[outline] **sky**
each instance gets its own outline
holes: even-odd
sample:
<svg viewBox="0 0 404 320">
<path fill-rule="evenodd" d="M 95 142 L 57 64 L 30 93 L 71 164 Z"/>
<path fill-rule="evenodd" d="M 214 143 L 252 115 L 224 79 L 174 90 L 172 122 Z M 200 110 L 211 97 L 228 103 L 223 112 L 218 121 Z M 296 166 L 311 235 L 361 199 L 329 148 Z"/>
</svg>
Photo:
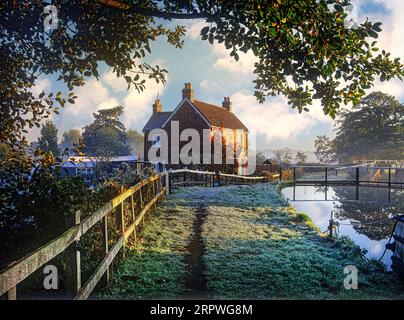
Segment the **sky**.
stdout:
<svg viewBox="0 0 404 320">
<path fill-rule="evenodd" d="M 324 115 L 319 102 L 312 105 L 309 112 L 300 114 L 289 106 L 285 97 L 281 96 L 267 98 L 266 103 L 260 104 L 253 95 L 254 87 L 252 82 L 254 78 L 253 69 L 255 58 L 252 53 L 240 54 L 240 60 L 236 63 L 222 44 L 211 45 L 206 41 L 202 41 L 199 34 L 204 22 L 200 20 L 175 22 L 170 23 L 186 25 L 187 33 L 184 39 L 186 45 L 181 49 L 173 48 L 162 38 L 152 44 L 152 54 L 147 57 L 147 62 L 160 65 L 169 71 L 165 85 L 157 84 L 153 81 L 147 81 L 146 90 L 140 94 L 133 88 L 127 90 L 126 82 L 115 77 L 111 70 L 104 66 L 99 81 L 94 78 L 88 78 L 85 86 L 75 89 L 78 99 L 74 105 L 67 104 L 59 114 L 51 117 L 59 129 L 59 138 L 66 131 L 73 128 L 80 129 L 94 120 L 92 114 L 100 109 L 123 105 L 124 113 L 121 119 L 128 129 L 141 130 L 152 113 L 152 105 L 158 95 L 162 103 L 164 111 L 171 111 L 181 102 L 181 90 L 186 82 L 192 83 L 196 99 L 220 106 L 224 96 L 230 96 L 233 103 L 233 111 L 248 128 L 256 132 L 258 149 L 271 149 L 288 148 L 309 151 L 314 150 L 314 140 L 317 135 L 325 134 L 333 137 L 334 120 Z M 378 47 L 392 53 L 392 57 L 400 57 L 404 62 L 404 19 L 400 16 L 404 10 L 404 0 L 353 0 L 352 20 L 362 23 L 367 17 L 374 22 L 379 21 L 383 30 L 379 36 Z M 404 102 L 404 84 L 399 79 L 377 84 L 368 92 L 379 90 L 397 97 L 400 101 Z M 34 91 L 57 91 L 64 88 L 63 84 L 56 81 L 54 75 L 38 79 Z M 27 135 L 30 141 L 36 140 L 40 130 L 35 129 Z"/>
</svg>

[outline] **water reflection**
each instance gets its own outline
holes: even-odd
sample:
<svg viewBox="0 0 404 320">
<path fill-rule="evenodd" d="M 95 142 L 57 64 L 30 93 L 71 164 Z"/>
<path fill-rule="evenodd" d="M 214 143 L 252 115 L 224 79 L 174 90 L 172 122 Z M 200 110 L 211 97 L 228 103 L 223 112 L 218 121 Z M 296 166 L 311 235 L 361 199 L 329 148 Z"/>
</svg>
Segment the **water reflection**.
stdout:
<svg viewBox="0 0 404 320">
<path fill-rule="evenodd" d="M 404 213 L 404 190 L 372 187 L 342 186 L 334 186 L 330 187 L 320 186 L 295 186 L 282 189 L 283 195 L 290 200 L 291 205 L 297 210 L 305 213 L 309 215 L 317 226 L 323 231 L 327 229 L 331 212 L 333 211 L 335 219 L 340 222 L 339 235 L 345 235 L 349 237 L 362 248 L 367 250 L 366 256 L 369 258 L 379 259 L 383 252 L 393 227 L 393 223 L 387 218 L 390 213 Z M 391 266 L 391 251 L 388 250 L 382 261 L 389 267 Z"/>
</svg>

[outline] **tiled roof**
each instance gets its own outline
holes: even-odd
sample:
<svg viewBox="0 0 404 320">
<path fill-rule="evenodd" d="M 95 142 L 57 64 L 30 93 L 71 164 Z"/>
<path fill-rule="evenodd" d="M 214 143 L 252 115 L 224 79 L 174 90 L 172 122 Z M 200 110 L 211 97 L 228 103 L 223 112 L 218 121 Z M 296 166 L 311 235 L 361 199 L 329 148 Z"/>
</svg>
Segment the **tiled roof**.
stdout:
<svg viewBox="0 0 404 320">
<path fill-rule="evenodd" d="M 160 128 L 163 124 L 168 118 L 171 114 L 173 112 L 160 112 L 156 114 L 153 114 L 149 120 L 146 124 L 143 129 L 143 131 L 149 131 L 153 129 Z"/>
<path fill-rule="evenodd" d="M 213 126 L 222 127 L 232 129 L 241 129 L 248 130 L 240 120 L 231 112 L 222 107 L 217 106 L 196 100 L 191 101 L 194 105 L 210 123 Z"/>
<path fill-rule="evenodd" d="M 221 127 L 231 129 L 239 129 L 248 130 L 240 120 L 231 112 L 222 107 L 217 106 L 210 104 L 197 100 L 193 100 L 192 103 L 206 119 L 212 126 Z M 149 131 L 156 128 L 161 128 L 164 123 L 170 116 L 173 112 L 160 112 L 156 114 L 153 114 L 149 120 L 144 127 L 142 131 Z"/>
</svg>

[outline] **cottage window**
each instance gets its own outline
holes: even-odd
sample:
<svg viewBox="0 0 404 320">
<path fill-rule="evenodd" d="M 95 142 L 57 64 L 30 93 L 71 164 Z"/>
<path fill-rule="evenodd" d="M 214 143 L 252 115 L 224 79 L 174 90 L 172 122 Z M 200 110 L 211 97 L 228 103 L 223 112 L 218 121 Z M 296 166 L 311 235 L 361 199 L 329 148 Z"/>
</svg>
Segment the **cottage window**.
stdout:
<svg viewBox="0 0 404 320">
<path fill-rule="evenodd" d="M 243 147 L 243 133 L 241 132 L 237 134 L 237 146 L 242 147 Z"/>
</svg>

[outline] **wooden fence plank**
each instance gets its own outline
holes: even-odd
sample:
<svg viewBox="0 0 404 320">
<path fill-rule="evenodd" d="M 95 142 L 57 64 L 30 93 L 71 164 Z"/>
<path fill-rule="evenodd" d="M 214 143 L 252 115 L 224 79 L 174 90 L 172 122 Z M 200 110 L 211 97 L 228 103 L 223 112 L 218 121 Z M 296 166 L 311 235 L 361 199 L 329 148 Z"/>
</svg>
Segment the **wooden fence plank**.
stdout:
<svg viewBox="0 0 404 320">
<path fill-rule="evenodd" d="M 10 298 L 16 298 L 16 288 L 19 283 L 74 243 L 99 221 L 103 220 L 103 237 L 106 254 L 103 260 L 94 273 L 82 288 L 80 288 L 80 274 L 78 250 L 75 247 L 75 264 L 74 268 L 75 272 L 75 278 L 73 292 L 79 289 L 75 299 L 86 299 L 91 293 L 106 271 L 108 276 L 108 270 L 111 263 L 129 236 L 135 231 L 137 226 L 144 220 L 144 216 L 150 209 L 163 195 L 168 193 L 168 189 L 170 185 L 170 180 L 167 173 L 162 173 L 140 182 L 133 187 L 125 191 L 91 214 L 78 224 L 65 231 L 62 235 L 36 250 L 30 254 L 9 265 L 0 272 L 0 296 L 7 292 Z M 121 236 L 116 244 L 108 252 L 107 214 L 119 205 L 119 227 Z M 133 209 L 133 194 L 139 191 L 141 206 L 141 210 L 134 221 L 125 232 L 123 208 L 123 202 L 130 197 L 132 202 L 132 211 Z M 144 204 L 142 194 L 142 187 L 150 184 L 152 182 L 155 196 L 146 204 Z M 209 175 L 213 177 L 214 173 L 186 169 L 172 171 L 172 173 L 191 173 Z M 264 179 L 264 177 L 247 177 L 231 175 L 223 175 L 235 178 L 259 180 Z M 163 188 L 161 179 L 165 176 L 165 185 Z M 207 180 L 205 181 L 197 181 L 205 184 Z"/>
<path fill-rule="evenodd" d="M 84 300 L 88 298 L 104 274 L 107 270 L 119 251 L 123 245 L 125 240 L 124 236 L 121 236 L 102 261 L 99 265 L 94 273 L 79 291 L 77 295 L 75 296 L 74 300 Z"/>
<path fill-rule="evenodd" d="M 0 271 L 0 296 L 17 286 L 17 284 L 25 279 L 31 274 L 62 252 L 75 241 L 87 232 L 92 226 L 98 222 L 118 205 L 118 201 L 125 199 L 145 185 L 157 179 L 166 173 L 162 173 L 142 181 L 137 184 L 125 192 L 91 214 L 78 225 L 67 230 L 60 236 L 39 248 L 33 252 L 18 260 L 10 264 Z"/>
<path fill-rule="evenodd" d="M 125 233 L 125 239 L 129 238 L 130 235 L 135 231 L 137 226 L 143 221 L 143 218 L 144 216 L 153 204 L 167 192 L 167 188 L 165 186 L 161 191 L 139 212 L 136 219 L 128 228 Z"/>
<path fill-rule="evenodd" d="M 24 257 L 5 268 L 3 272 L 0 272 L 0 295 L 17 286 L 17 284 L 26 278 L 57 255 L 62 252 L 81 235 L 79 226 L 72 227 L 54 240 L 38 249 L 32 253 Z"/>
<path fill-rule="evenodd" d="M 106 256 L 108 254 L 109 250 L 108 228 L 108 215 L 105 215 L 103 219 L 102 228 L 103 237 L 104 255 Z M 108 287 L 110 280 L 110 272 L 109 267 L 107 267 L 105 275 L 105 282 Z"/>
<path fill-rule="evenodd" d="M 125 241 L 133 232 L 138 224 L 140 223 L 141 219 L 151 207 L 166 191 L 166 187 L 164 187 L 142 210 L 139 214 L 135 222 L 130 225 L 126 231 L 120 238 L 114 246 L 107 254 L 94 273 L 79 292 L 75 298 L 77 300 L 87 299 L 108 268 L 119 251 L 124 245 Z"/>
<path fill-rule="evenodd" d="M 9 290 L 8 289 L 7 295 L 7 299 L 10 300 L 17 300 L 17 289 L 18 288 L 14 287 Z"/>
<path fill-rule="evenodd" d="M 67 295 L 72 295 L 74 296 L 81 286 L 81 264 L 80 253 L 78 243 L 79 238 L 77 238 L 71 245 L 66 248 L 66 291 Z M 68 226 L 78 226 L 80 223 L 80 211 L 78 211 L 71 217 L 69 222 L 68 220 Z"/>
</svg>

